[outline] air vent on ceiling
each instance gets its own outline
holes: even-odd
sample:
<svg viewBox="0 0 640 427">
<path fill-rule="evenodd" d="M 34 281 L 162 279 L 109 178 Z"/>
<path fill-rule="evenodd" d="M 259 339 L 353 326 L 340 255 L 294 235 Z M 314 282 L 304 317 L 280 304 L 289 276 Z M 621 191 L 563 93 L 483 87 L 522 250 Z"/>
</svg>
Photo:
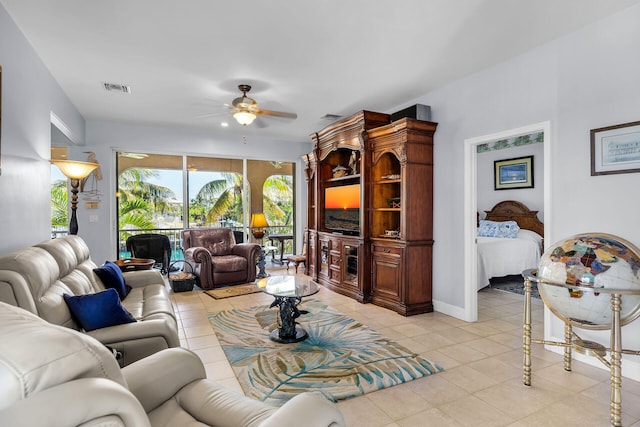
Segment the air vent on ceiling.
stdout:
<svg viewBox="0 0 640 427">
<path fill-rule="evenodd" d="M 325 114 L 325 115 L 321 117 L 321 119 L 326 120 L 333 121 L 342 118 L 342 116 L 341 115 L 331 114 Z"/>
<path fill-rule="evenodd" d="M 108 83 L 103 83 L 105 90 L 110 91 L 116 92 L 127 93 L 127 94 L 131 93 L 131 89 L 129 86 L 120 84 Z"/>
</svg>

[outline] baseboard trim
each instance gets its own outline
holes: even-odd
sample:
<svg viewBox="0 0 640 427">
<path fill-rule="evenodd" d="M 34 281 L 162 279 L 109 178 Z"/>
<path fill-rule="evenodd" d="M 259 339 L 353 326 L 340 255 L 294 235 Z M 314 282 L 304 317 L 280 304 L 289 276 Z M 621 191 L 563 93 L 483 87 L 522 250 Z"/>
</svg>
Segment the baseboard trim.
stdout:
<svg viewBox="0 0 640 427">
<path fill-rule="evenodd" d="M 462 307 L 455 306 L 441 301 L 433 300 L 433 305 L 434 311 L 454 317 L 462 320 L 469 321 L 465 317 L 465 309 Z"/>
</svg>

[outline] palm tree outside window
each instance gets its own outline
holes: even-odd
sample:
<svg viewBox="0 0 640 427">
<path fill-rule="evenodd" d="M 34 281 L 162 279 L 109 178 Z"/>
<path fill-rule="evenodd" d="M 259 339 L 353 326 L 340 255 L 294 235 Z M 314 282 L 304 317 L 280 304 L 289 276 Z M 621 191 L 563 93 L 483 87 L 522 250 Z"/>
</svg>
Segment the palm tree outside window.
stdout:
<svg viewBox="0 0 640 427">
<path fill-rule="evenodd" d="M 247 178 L 244 177 L 245 163 L 242 159 L 230 159 L 188 156 L 172 156 L 168 155 L 119 153 L 117 157 L 118 165 L 118 190 L 117 194 L 120 253 L 121 258 L 129 255 L 123 250 L 126 239 L 129 235 L 152 232 L 169 235 L 173 247 L 172 258 L 181 260 L 180 241 L 180 231 L 184 228 L 209 227 L 227 227 L 246 232 L 251 212 L 264 210 L 273 222 L 275 232 L 292 233 L 294 220 L 293 199 L 294 163 L 246 160 Z M 186 187 L 186 198 L 182 192 Z"/>
</svg>

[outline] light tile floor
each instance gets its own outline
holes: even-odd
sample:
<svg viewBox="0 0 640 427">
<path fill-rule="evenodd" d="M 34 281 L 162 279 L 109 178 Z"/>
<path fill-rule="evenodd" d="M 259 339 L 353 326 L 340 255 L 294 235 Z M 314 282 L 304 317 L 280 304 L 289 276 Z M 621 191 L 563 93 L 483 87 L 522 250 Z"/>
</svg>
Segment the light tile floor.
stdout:
<svg viewBox="0 0 640 427">
<path fill-rule="evenodd" d="M 609 372 L 574 360 L 572 373 L 563 371 L 562 356 L 545 350 L 541 345 L 532 345 L 532 387 L 522 385 L 522 296 L 490 289 L 482 290 L 478 295 L 479 322 L 470 323 L 438 313 L 431 313 L 406 317 L 370 304 L 361 304 L 323 288 L 314 296 L 336 309 L 387 335 L 406 347 L 441 365 L 446 371 L 359 397 L 337 402 L 349 427 L 472 426 L 507 426 L 514 427 L 537 426 L 609 426 Z M 208 377 L 231 389 L 242 391 L 208 322 L 208 314 L 223 310 L 272 303 L 272 297 L 261 293 L 216 300 L 197 289 L 191 292 L 171 294 L 177 315 L 182 345 L 198 354 L 204 363 Z M 623 426 L 640 427 L 640 383 L 623 378 Z M 542 337 L 543 303 L 533 300 L 533 338 Z M 270 272 L 286 275 L 284 270 Z"/>
</svg>

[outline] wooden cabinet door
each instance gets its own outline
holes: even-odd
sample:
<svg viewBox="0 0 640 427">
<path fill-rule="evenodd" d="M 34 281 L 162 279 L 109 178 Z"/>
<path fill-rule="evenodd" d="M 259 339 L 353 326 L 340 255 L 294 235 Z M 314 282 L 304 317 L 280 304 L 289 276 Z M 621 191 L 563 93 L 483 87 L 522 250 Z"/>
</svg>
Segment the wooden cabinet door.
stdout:
<svg viewBox="0 0 640 427">
<path fill-rule="evenodd" d="M 358 266 L 359 255 L 358 244 L 344 244 L 342 252 L 343 254 L 342 258 L 343 262 L 343 277 L 342 281 L 347 285 L 359 289 L 359 264 Z"/>
<path fill-rule="evenodd" d="M 372 294 L 374 298 L 379 297 L 396 301 L 402 300 L 402 270 L 401 266 L 402 254 L 402 248 L 373 244 L 372 249 Z"/>
<path fill-rule="evenodd" d="M 329 258 L 328 262 L 329 264 L 329 277 L 330 281 L 337 285 L 342 282 L 342 248 L 339 240 L 330 239 L 330 243 Z"/>
<path fill-rule="evenodd" d="M 316 280 L 317 280 L 317 235 L 315 231 L 308 231 L 307 254 L 308 259 L 307 264 L 307 274 Z"/>
<path fill-rule="evenodd" d="M 318 250 L 318 276 L 320 280 L 329 280 L 329 259 L 331 247 L 331 241 L 325 237 L 321 236 L 318 240 L 319 247 Z"/>
</svg>

